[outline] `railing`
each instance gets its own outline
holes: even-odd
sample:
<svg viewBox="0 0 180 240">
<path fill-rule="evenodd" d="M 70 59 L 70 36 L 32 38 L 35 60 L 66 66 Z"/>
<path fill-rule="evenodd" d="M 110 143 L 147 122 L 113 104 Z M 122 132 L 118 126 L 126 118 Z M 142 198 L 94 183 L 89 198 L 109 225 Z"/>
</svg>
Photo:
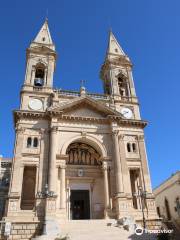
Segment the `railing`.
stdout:
<svg viewBox="0 0 180 240">
<path fill-rule="evenodd" d="M 136 99 L 138 99 L 136 97 L 122 96 L 121 95 L 121 100 L 127 102 L 131 102 Z"/>
<path fill-rule="evenodd" d="M 43 87 L 42 89 L 42 85 L 41 87 L 39 86 L 33 86 L 33 90 L 38 91 L 42 91 Z"/>
<path fill-rule="evenodd" d="M 109 100 L 109 96 L 104 94 L 88 93 L 87 92 L 87 96 L 89 96 L 93 98 L 98 99 Z"/>
<path fill-rule="evenodd" d="M 54 92 L 56 92 L 60 95 L 65 96 L 80 96 L 80 93 L 77 91 L 71 91 L 67 90 L 55 89 Z"/>
<path fill-rule="evenodd" d="M 80 92 L 76 91 L 63 90 L 59 89 L 54 89 L 54 92 L 58 93 L 60 96 L 71 96 L 78 97 L 80 96 Z M 105 100 L 109 100 L 109 96 L 104 94 L 88 93 L 86 93 L 86 95 L 92 98 Z"/>
</svg>

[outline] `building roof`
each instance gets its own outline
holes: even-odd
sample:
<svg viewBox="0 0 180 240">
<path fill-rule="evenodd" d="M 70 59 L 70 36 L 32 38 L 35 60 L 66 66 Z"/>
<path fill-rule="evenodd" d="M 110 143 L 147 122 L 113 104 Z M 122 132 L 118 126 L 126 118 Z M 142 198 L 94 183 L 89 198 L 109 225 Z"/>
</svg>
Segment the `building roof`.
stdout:
<svg viewBox="0 0 180 240">
<path fill-rule="evenodd" d="M 165 180 L 158 186 L 153 189 L 153 193 L 156 195 L 165 190 L 176 183 L 180 183 L 180 172 L 179 170 L 173 174 L 168 178 Z"/>
</svg>

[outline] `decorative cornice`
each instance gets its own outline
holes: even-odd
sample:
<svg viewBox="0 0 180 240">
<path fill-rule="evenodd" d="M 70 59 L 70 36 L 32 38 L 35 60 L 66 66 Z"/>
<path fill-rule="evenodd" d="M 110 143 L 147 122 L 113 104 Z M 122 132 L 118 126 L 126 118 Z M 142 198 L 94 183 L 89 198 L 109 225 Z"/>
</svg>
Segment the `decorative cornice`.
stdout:
<svg viewBox="0 0 180 240">
<path fill-rule="evenodd" d="M 111 121 L 117 121 L 120 125 L 127 126 L 134 126 L 143 128 L 147 125 L 147 121 L 131 119 L 123 119 L 122 116 L 116 115 L 107 115 L 107 117 L 88 117 L 80 116 L 66 115 L 62 114 L 62 111 L 49 111 L 45 112 L 31 111 L 16 110 L 15 112 L 14 110 L 14 114 L 15 124 L 20 118 L 43 119 L 50 119 L 54 116 L 56 116 L 60 119 L 74 121 L 87 121 L 101 123 L 108 123 Z"/>
<path fill-rule="evenodd" d="M 98 122 L 104 123 L 108 123 L 110 121 L 106 118 L 90 117 L 78 116 L 66 115 L 62 115 L 60 118 L 60 119 L 67 120 L 83 121 Z"/>
<path fill-rule="evenodd" d="M 114 120 L 118 122 L 120 125 L 125 125 L 132 126 L 141 127 L 143 128 L 147 125 L 147 121 L 140 120 L 130 119 L 122 119 L 122 117 L 114 115 L 110 115 L 107 117 L 111 120 Z"/>
<path fill-rule="evenodd" d="M 12 113 L 14 113 L 14 117 L 16 121 L 21 118 L 28 118 L 26 117 L 31 118 L 43 118 L 47 117 L 47 114 L 44 112 L 33 111 L 23 110 L 16 110 Z"/>
</svg>

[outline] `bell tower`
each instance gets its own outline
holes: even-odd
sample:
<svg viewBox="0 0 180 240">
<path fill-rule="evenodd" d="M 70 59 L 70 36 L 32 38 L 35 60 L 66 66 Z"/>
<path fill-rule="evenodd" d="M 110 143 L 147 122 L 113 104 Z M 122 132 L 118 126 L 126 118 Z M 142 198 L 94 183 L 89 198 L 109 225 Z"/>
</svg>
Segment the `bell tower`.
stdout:
<svg viewBox="0 0 180 240">
<path fill-rule="evenodd" d="M 119 99 L 119 100 L 123 99 L 136 98 L 136 96 L 133 79 L 132 74 L 132 64 L 128 56 L 125 54 L 120 45 L 111 30 L 109 34 L 109 39 L 108 46 L 104 63 L 101 68 L 100 76 L 103 81 L 104 91 L 105 94 L 111 95 L 112 98 Z"/>
<path fill-rule="evenodd" d="M 24 84 L 23 89 L 26 90 L 32 90 L 36 88 L 42 88 L 45 90 L 49 89 L 47 88 L 52 88 L 53 82 L 53 76 L 55 68 L 56 60 L 56 58 L 55 45 L 53 44 L 49 29 L 47 18 L 44 23 L 39 32 L 35 38 L 31 43 L 29 48 L 27 49 L 26 60 L 26 71 Z"/>
<path fill-rule="evenodd" d="M 25 78 L 23 86 L 21 92 L 21 99 L 20 108 L 21 110 L 40 111 L 44 111 L 50 105 L 51 101 L 51 94 L 53 91 L 53 77 L 55 69 L 56 63 L 56 56 L 55 45 L 53 44 L 48 25 L 48 21 L 46 19 L 39 32 L 35 38 L 31 43 L 29 47 L 26 52 L 26 67 Z"/>
</svg>

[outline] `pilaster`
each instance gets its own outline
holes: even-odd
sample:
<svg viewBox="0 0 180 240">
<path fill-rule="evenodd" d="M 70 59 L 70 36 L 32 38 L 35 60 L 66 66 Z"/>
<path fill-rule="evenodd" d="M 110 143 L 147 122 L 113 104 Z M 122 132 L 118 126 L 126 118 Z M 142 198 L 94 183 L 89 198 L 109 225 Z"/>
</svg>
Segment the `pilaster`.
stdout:
<svg viewBox="0 0 180 240">
<path fill-rule="evenodd" d="M 104 216 L 106 219 L 108 216 L 108 210 L 110 207 L 110 202 L 109 189 L 108 174 L 108 168 L 107 163 L 103 162 L 102 168 L 103 172 L 104 184 L 104 201 L 105 203 Z"/>
<path fill-rule="evenodd" d="M 57 127 L 53 127 L 51 128 L 50 137 L 50 149 L 49 166 L 49 171 L 48 178 L 49 190 L 54 192 L 55 194 L 56 190 L 56 184 L 57 180 L 56 171 L 56 150 L 57 138 L 57 134 L 58 128 Z"/>
<path fill-rule="evenodd" d="M 138 136 L 138 140 L 140 155 L 141 159 L 142 171 L 144 183 L 145 190 L 149 193 L 152 193 L 152 190 L 151 183 L 149 170 L 146 151 L 145 147 L 144 136 L 145 135 L 140 135 Z"/>
<path fill-rule="evenodd" d="M 122 175 L 122 168 L 120 160 L 119 144 L 118 137 L 119 131 L 117 130 L 112 130 L 112 134 L 114 149 L 114 158 L 115 170 L 116 186 L 116 195 L 121 195 L 123 192 L 123 184 L 122 180 L 123 182 Z"/>
<path fill-rule="evenodd" d="M 60 209 L 65 209 L 66 207 L 66 186 L 65 175 L 66 163 L 65 161 L 61 163 L 60 168 Z"/>
</svg>

